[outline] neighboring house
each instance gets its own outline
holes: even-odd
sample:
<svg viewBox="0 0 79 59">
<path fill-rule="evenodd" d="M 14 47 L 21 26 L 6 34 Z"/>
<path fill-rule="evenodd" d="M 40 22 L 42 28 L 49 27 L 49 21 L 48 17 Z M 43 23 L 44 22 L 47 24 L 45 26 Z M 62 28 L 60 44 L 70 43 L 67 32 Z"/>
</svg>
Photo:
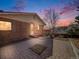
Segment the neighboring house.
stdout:
<svg viewBox="0 0 79 59">
<path fill-rule="evenodd" d="M 16 12 L 0 12 L 0 43 L 5 42 L 6 43 L 17 40 L 21 40 L 25 38 L 29 37 L 29 35 L 36 36 L 42 35 L 43 33 L 43 28 L 45 24 L 41 18 L 35 13 L 30 13 Z"/>
<path fill-rule="evenodd" d="M 68 27 L 66 31 L 68 32 L 68 34 L 72 35 L 70 34 L 75 35 L 79 35 L 79 24 L 75 24 L 77 23 L 73 24 L 69 26 Z"/>
<path fill-rule="evenodd" d="M 67 35 L 67 32 L 66 31 L 67 27 L 56 27 L 54 30 L 54 34 L 57 35 Z"/>
</svg>

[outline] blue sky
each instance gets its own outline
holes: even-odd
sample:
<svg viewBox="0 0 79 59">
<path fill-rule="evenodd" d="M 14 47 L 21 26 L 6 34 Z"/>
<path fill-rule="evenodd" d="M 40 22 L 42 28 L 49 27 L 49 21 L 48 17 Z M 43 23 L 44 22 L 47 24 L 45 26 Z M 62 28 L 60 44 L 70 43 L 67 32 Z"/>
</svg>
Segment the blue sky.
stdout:
<svg viewBox="0 0 79 59">
<path fill-rule="evenodd" d="M 71 0 L 24 0 L 25 4 L 24 10 L 20 10 L 24 12 L 37 12 L 37 13 L 40 13 L 40 10 L 44 10 L 48 8 L 51 8 L 52 7 L 52 8 L 56 8 L 58 11 L 61 11 L 61 8 L 63 8 L 64 6 L 67 5 L 68 2 Z M 4 10 L 7 11 L 8 10 L 8 11 L 12 11 L 12 9 L 16 5 L 16 2 L 17 0 L 0 0 L 0 10 Z M 72 11 L 72 12 L 68 13 L 63 16 L 63 15 L 61 15 L 61 18 L 63 18 L 63 20 L 67 20 L 67 23 L 70 20 L 75 17 L 75 13 Z M 73 13 L 73 14 L 72 13 Z M 62 20 L 62 19 L 61 19 Z M 61 24 L 62 24 L 62 23 Z"/>
<path fill-rule="evenodd" d="M 42 9 L 48 8 L 52 6 L 58 6 L 62 7 L 63 5 L 62 1 L 64 0 L 25 0 L 25 10 L 24 11 L 34 12 L 38 11 Z M 11 10 L 12 7 L 15 6 L 16 0 L 0 0 L 0 9 L 3 10 Z M 69 0 L 65 0 L 65 2 L 63 3 L 65 3 Z"/>
<path fill-rule="evenodd" d="M 0 0 L 0 10 L 8 10 L 14 5 L 15 1 L 13 0 Z"/>
</svg>

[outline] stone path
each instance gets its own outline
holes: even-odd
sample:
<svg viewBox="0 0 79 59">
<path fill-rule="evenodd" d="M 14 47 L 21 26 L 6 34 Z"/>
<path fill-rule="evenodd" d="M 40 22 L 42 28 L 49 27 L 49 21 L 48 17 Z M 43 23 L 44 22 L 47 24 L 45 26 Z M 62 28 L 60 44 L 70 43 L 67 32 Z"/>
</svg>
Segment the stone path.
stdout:
<svg viewBox="0 0 79 59">
<path fill-rule="evenodd" d="M 47 38 L 39 37 L 41 38 L 35 38 L 25 41 L 20 42 L 15 44 L 8 45 L 1 48 L 0 49 L 0 59 L 44 59 L 49 56 L 50 56 L 52 52 L 51 53 L 52 49 L 52 40 Z M 47 47 L 47 49 L 40 55 L 36 54 L 36 53 L 29 49 L 30 48 L 36 44 L 40 44 Z"/>
</svg>

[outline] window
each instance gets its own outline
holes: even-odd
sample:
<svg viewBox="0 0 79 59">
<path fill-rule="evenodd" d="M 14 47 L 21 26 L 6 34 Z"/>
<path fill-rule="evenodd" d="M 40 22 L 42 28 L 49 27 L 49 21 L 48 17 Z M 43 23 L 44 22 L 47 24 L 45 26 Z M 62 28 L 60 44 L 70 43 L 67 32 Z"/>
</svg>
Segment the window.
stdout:
<svg viewBox="0 0 79 59">
<path fill-rule="evenodd" d="M 0 22 L 0 30 L 11 30 L 11 22 L 1 21 Z"/>
<path fill-rule="evenodd" d="M 33 35 L 34 34 L 34 30 L 32 29 L 34 29 L 34 25 L 32 24 L 30 25 L 31 31 L 31 33 L 29 34 Z"/>
<path fill-rule="evenodd" d="M 32 24 L 31 22 L 30 27 L 30 34 L 33 35 L 37 34 L 40 29 L 39 25 L 37 24 Z"/>
<path fill-rule="evenodd" d="M 41 29 L 40 28 L 38 24 L 37 26 L 37 30 Z"/>
</svg>

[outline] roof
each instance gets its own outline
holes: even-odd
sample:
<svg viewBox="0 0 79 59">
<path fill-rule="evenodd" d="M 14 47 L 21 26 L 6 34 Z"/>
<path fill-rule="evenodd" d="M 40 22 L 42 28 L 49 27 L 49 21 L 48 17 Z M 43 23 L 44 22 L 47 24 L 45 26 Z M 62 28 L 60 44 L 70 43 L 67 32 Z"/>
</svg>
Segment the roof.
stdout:
<svg viewBox="0 0 79 59">
<path fill-rule="evenodd" d="M 22 12 L 0 12 L 0 17 L 11 19 L 15 20 L 22 21 L 26 22 L 26 19 L 30 18 L 30 20 L 32 20 L 31 17 L 35 19 L 36 20 L 34 21 L 38 21 L 38 23 L 43 23 L 41 24 L 45 25 L 45 22 L 35 13 Z M 39 20 L 36 19 L 37 17 Z M 29 20 L 28 21 L 29 23 Z"/>
<path fill-rule="evenodd" d="M 54 33 L 59 34 L 67 34 L 66 29 L 68 28 L 66 27 L 58 27 L 53 30 L 55 30 Z"/>
</svg>

